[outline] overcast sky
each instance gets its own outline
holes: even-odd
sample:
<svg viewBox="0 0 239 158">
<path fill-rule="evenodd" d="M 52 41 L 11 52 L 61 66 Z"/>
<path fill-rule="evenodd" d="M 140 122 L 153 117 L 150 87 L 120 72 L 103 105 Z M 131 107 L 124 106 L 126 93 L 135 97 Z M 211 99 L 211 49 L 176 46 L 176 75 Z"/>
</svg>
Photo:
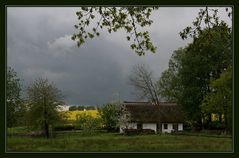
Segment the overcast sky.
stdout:
<svg viewBox="0 0 239 158">
<path fill-rule="evenodd" d="M 89 41 L 80 48 L 77 47 L 75 42 L 71 40 L 71 35 L 76 32 L 74 25 L 78 23 L 76 13 L 79 8 L 75 7 L 8 7 L 7 10 L 7 64 L 13 68 L 22 80 L 23 90 L 32 82 L 37 78 L 41 77 L 46 78 L 55 83 L 56 87 L 60 89 L 65 97 L 66 104 L 71 105 L 101 105 L 112 101 L 119 98 L 122 101 L 130 101 L 137 100 L 133 93 L 134 88 L 128 84 L 128 77 L 134 64 L 143 63 L 150 67 L 154 73 L 156 79 L 158 79 L 163 71 L 168 67 L 168 62 L 174 50 L 185 46 L 190 40 L 184 41 L 180 38 L 179 34 L 185 27 L 190 25 L 196 16 L 200 8 L 184 7 L 161 7 L 151 15 L 154 22 L 151 26 L 143 29 L 149 31 L 153 42 L 158 48 L 155 54 L 149 53 L 140 57 L 130 49 L 129 44 L 126 40 L 126 36 L 124 31 L 110 34 L 104 31 L 101 32 L 101 36 Z M 224 21 L 229 21 L 225 13 L 225 8 L 219 8 L 219 14 Z"/>
</svg>

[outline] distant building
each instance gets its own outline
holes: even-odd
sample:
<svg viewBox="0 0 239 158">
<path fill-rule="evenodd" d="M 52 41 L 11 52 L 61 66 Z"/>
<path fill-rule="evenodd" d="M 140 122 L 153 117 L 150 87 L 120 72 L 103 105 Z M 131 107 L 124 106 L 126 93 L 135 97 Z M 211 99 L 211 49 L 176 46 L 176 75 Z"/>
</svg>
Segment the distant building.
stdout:
<svg viewBox="0 0 239 158">
<path fill-rule="evenodd" d="M 170 133 L 173 131 L 177 132 L 178 131 L 183 131 L 183 121 L 184 115 L 182 109 L 174 103 L 166 102 L 161 102 L 160 105 L 153 105 L 152 103 L 146 102 L 125 102 L 121 104 L 126 107 L 126 110 L 130 113 L 131 119 L 128 129 L 151 129 L 155 131 L 155 133 Z M 120 131 L 122 134 L 124 127 L 120 127 Z"/>
</svg>

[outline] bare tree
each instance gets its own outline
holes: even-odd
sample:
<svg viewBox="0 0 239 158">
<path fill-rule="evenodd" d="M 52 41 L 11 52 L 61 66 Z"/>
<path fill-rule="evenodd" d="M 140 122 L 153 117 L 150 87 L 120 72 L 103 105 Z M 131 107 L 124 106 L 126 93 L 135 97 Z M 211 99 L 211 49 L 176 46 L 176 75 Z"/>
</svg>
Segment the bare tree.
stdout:
<svg viewBox="0 0 239 158">
<path fill-rule="evenodd" d="M 133 85 L 140 96 L 140 98 L 146 98 L 152 102 L 157 105 L 159 104 L 159 97 L 157 89 L 156 83 L 154 83 L 153 78 L 153 74 L 149 67 L 144 64 L 138 64 L 134 66 L 133 65 L 132 71 L 129 77 L 130 83 L 132 85 Z"/>
</svg>

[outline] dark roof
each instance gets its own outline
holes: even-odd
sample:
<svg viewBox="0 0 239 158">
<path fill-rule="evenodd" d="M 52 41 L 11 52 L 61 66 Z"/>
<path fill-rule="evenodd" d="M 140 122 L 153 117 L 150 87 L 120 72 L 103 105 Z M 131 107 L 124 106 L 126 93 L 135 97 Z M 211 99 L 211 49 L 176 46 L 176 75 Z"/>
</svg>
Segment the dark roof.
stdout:
<svg viewBox="0 0 239 158">
<path fill-rule="evenodd" d="M 179 106 L 175 103 L 165 102 L 161 102 L 160 105 L 154 105 L 148 102 L 141 103 L 139 102 L 124 102 L 123 104 L 129 112 L 131 115 L 131 121 L 134 122 L 148 122 L 148 123 L 152 122 L 171 123 L 183 122 L 184 115 L 182 110 L 180 106 Z"/>
</svg>

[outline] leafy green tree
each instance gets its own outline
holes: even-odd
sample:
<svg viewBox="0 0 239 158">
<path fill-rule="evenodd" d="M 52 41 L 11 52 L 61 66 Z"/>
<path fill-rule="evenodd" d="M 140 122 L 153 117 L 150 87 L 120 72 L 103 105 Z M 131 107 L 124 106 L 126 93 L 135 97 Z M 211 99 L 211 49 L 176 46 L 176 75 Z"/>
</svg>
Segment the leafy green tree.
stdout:
<svg viewBox="0 0 239 158">
<path fill-rule="evenodd" d="M 40 79 L 37 79 L 29 86 L 27 90 L 28 98 L 29 109 L 28 116 L 29 124 L 34 127 L 43 129 L 44 130 L 46 137 L 49 138 L 49 129 L 51 125 L 52 125 L 61 119 L 60 113 L 57 110 L 57 106 L 63 104 L 63 97 L 61 91 L 56 88 L 53 83 L 48 83 L 50 82 L 46 79 L 38 78 Z"/>
<path fill-rule="evenodd" d="M 193 38 L 193 42 L 187 48 L 186 57 L 182 59 L 181 67 L 179 71 L 179 76 L 182 80 L 180 81 L 183 86 L 182 96 L 190 96 L 190 97 L 183 99 L 185 97 L 181 97 L 181 104 L 184 105 L 189 112 L 190 117 L 197 120 L 197 122 L 200 122 L 202 115 L 199 106 L 202 102 L 205 95 L 210 92 L 209 84 L 210 80 L 214 80 L 220 77 L 220 75 L 224 69 L 226 69 L 232 62 L 232 30 L 224 21 L 220 21 L 218 14 L 217 16 L 218 10 L 217 9 L 213 9 L 206 7 L 205 9 L 201 9 L 196 19 L 193 23 L 193 27 L 188 27 L 183 30 L 184 31 L 179 33 L 183 40 L 188 37 Z M 231 13 L 229 10 L 228 16 L 231 17 Z M 208 118 L 211 118 L 210 113 Z"/>
<path fill-rule="evenodd" d="M 225 126 L 228 131 L 231 131 L 232 129 L 232 69 L 230 66 L 229 68 L 221 73 L 219 78 L 215 80 L 211 81 L 210 86 L 211 92 L 206 95 L 203 100 L 203 102 L 201 106 L 202 112 L 207 114 L 208 113 L 214 113 L 219 115 L 221 122 L 222 120 L 222 115 L 224 115 L 225 122 Z"/>
<path fill-rule="evenodd" d="M 152 42 L 148 31 L 139 31 L 141 28 L 149 26 L 154 22 L 150 18 L 152 11 L 158 9 L 158 7 L 81 7 L 80 11 L 76 12 L 79 22 L 75 27 L 78 31 L 78 33 L 74 34 L 72 37 L 73 40 L 77 41 L 77 45 L 80 47 L 88 38 L 92 39 L 97 36 L 101 36 L 100 35 L 99 29 L 106 29 L 109 33 L 116 32 L 120 29 L 124 29 L 127 35 L 126 39 L 131 42 L 130 46 L 139 56 L 144 55 L 146 51 L 151 51 L 149 52 L 155 53 L 156 49 Z M 93 27 L 92 25 L 93 22 Z"/>
<path fill-rule="evenodd" d="M 20 80 L 17 76 L 17 73 L 10 67 L 7 68 L 6 88 L 6 99 L 7 123 L 7 127 L 12 127 L 18 125 L 19 123 L 22 119 L 26 110 L 26 109 L 23 105 L 21 97 L 21 89 Z"/>
<path fill-rule="evenodd" d="M 103 123 L 103 124 L 109 133 L 111 131 L 116 131 L 118 127 L 118 123 L 120 115 L 120 106 L 117 104 L 106 104 L 102 106 L 99 110 L 99 114 L 102 119 Z"/>
<path fill-rule="evenodd" d="M 157 89 L 159 94 L 162 98 L 164 100 L 173 102 L 177 101 L 177 98 L 179 98 L 181 91 L 182 87 L 180 84 L 180 79 L 178 75 L 178 73 L 181 63 L 182 58 L 185 53 L 186 49 L 180 48 L 178 50 L 174 51 L 169 61 L 168 68 L 162 73 L 160 78 L 157 82 Z"/>
<path fill-rule="evenodd" d="M 169 65 L 169 69 L 164 72 L 159 82 L 160 87 L 161 95 L 166 96 L 170 100 L 176 100 L 178 104 L 182 105 L 187 115 L 189 120 L 194 124 L 194 127 L 198 126 L 199 128 L 202 124 L 201 120 L 203 116 L 201 110 L 200 106 L 205 95 L 211 91 L 209 85 L 210 81 L 219 78 L 221 73 L 225 69 L 232 63 L 232 43 L 231 36 L 232 38 L 231 29 L 223 22 L 212 28 L 207 28 L 201 31 L 201 33 L 196 37 L 195 37 L 194 41 L 182 50 L 179 50 L 174 53 L 170 61 Z"/>
<path fill-rule="evenodd" d="M 196 110 L 197 112 L 195 116 L 199 119 L 200 117 L 198 105 L 202 100 L 205 95 L 211 91 L 209 87 L 210 81 L 219 78 L 222 71 L 228 67 L 232 62 L 232 28 L 227 25 L 224 21 L 220 20 L 217 9 L 210 8 L 206 7 L 205 9 L 200 9 L 198 16 L 194 22 L 193 20 L 193 26 L 189 26 L 184 29 L 180 34 L 181 38 L 185 39 L 189 37 L 193 38 L 193 43 L 187 47 L 187 51 L 193 54 L 193 58 L 188 57 L 184 58 L 190 60 L 182 60 L 185 66 L 181 66 L 183 67 L 181 72 L 182 76 L 185 76 L 184 80 L 184 84 L 190 86 L 188 90 L 191 89 L 186 95 L 191 94 L 191 99 L 192 105 L 195 104 Z M 230 9 L 226 8 L 226 12 L 228 13 L 228 17 L 231 18 L 232 12 Z M 200 65 L 200 69 L 194 69 L 195 65 Z M 208 120 L 210 123 L 211 119 L 211 113 L 209 113 Z M 182 104 L 185 104 L 186 99 L 182 100 Z M 194 83 L 195 86 L 189 85 Z M 194 79 L 198 80 L 196 83 Z M 190 69 L 193 70 L 190 73 Z M 183 91 L 185 93 L 185 87 Z M 188 103 L 188 107 L 191 105 Z M 197 90 L 199 92 L 196 94 Z M 193 98 L 193 93 L 195 95 Z"/>
</svg>

